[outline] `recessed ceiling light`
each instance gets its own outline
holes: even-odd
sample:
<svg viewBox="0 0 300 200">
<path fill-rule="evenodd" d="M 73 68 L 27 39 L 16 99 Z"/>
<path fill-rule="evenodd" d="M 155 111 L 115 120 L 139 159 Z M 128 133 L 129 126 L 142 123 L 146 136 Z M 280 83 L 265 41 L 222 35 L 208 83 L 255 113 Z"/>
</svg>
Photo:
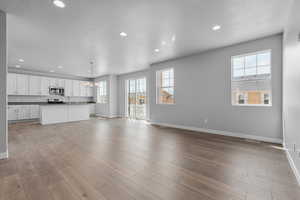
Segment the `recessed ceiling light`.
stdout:
<svg viewBox="0 0 300 200">
<path fill-rule="evenodd" d="M 212 28 L 213 31 L 216 31 L 221 29 L 221 26 L 219 25 L 214 25 Z"/>
<path fill-rule="evenodd" d="M 64 8 L 65 7 L 65 3 L 61 0 L 53 0 L 53 4 L 58 7 L 60 8 Z"/>
<path fill-rule="evenodd" d="M 51 74 L 52 73 L 56 72 L 54 70 L 50 70 Z"/>
<path fill-rule="evenodd" d="M 22 67 L 19 65 L 14 66 L 17 68 L 18 68 Z"/>
<path fill-rule="evenodd" d="M 161 51 L 158 49 L 153 50 L 156 52 L 157 52 Z"/>
<path fill-rule="evenodd" d="M 172 42 L 175 42 L 176 40 L 176 35 L 173 35 L 172 38 Z"/>
<path fill-rule="evenodd" d="M 168 44 L 164 41 L 163 40 L 161 44 L 163 45 L 165 45 Z"/>
<path fill-rule="evenodd" d="M 60 69 L 64 68 L 62 66 L 58 66 L 59 70 Z"/>
<path fill-rule="evenodd" d="M 24 62 L 24 59 L 19 59 L 19 62 Z"/>
<path fill-rule="evenodd" d="M 127 37 L 127 33 L 123 32 L 121 32 L 120 35 L 122 37 Z"/>
</svg>

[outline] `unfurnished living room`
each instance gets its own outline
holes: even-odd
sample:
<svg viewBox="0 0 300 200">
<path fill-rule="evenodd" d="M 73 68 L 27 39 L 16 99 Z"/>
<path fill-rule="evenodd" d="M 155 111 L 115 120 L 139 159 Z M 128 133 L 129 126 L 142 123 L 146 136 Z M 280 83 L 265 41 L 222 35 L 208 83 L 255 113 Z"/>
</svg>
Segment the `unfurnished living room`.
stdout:
<svg viewBox="0 0 300 200">
<path fill-rule="evenodd" d="M 300 200 L 300 0 L 108 0 L 0 0 L 0 200 Z"/>
</svg>

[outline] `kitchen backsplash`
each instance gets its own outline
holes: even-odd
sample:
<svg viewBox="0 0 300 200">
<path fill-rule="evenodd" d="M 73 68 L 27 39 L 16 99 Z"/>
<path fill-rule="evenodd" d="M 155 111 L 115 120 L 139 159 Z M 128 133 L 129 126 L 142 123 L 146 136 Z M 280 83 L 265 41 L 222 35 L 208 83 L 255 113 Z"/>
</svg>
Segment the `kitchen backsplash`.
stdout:
<svg viewBox="0 0 300 200">
<path fill-rule="evenodd" d="M 27 96 L 13 95 L 9 95 L 8 98 L 8 102 L 48 102 L 46 101 L 50 98 L 55 98 L 52 96 Z M 67 102 L 89 102 L 94 101 L 94 98 L 92 97 L 59 97 L 57 98 L 62 98 Z"/>
</svg>

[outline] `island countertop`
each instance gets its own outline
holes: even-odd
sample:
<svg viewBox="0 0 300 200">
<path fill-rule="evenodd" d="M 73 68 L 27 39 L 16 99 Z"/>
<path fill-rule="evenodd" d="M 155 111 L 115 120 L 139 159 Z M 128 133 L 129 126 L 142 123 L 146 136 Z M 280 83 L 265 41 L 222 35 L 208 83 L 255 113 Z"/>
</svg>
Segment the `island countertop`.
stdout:
<svg viewBox="0 0 300 200">
<path fill-rule="evenodd" d="M 8 102 L 8 105 L 37 105 L 44 106 L 44 105 L 48 106 L 51 105 L 49 106 L 53 105 L 55 106 L 58 105 L 78 105 L 91 104 L 95 104 L 95 102 L 70 102 L 60 103 L 54 104 L 56 103 L 40 102 Z"/>
</svg>

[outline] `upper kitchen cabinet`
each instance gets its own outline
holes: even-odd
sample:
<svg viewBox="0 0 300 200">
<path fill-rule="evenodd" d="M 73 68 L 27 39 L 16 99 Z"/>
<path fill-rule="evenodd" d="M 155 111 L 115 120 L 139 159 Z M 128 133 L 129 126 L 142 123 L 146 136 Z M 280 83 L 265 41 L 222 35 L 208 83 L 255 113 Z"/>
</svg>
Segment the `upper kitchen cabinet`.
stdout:
<svg viewBox="0 0 300 200">
<path fill-rule="evenodd" d="M 65 80 L 63 79 L 57 79 L 56 82 L 56 86 L 61 88 L 65 88 Z"/>
<path fill-rule="evenodd" d="M 80 96 L 80 88 L 81 90 L 80 85 L 80 81 L 76 80 L 71 81 L 73 82 L 73 96 Z"/>
<path fill-rule="evenodd" d="M 41 78 L 40 76 L 39 76 L 29 76 L 29 95 L 40 95 L 42 94 L 41 81 L 42 83 Z"/>
<path fill-rule="evenodd" d="M 80 81 L 80 96 L 83 97 L 87 96 L 87 89 L 86 91 L 87 86 L 87 82 L 85 81 Z"/>
<path fill-rule="evenodd" d="M 18 74 L 16 75 L 17 83 L 17 95 L 29 95 L 29 76 L 27 75 L 22 74 Z"/>
<path fill-rule="evenodd" d="M 58 83 L 57 84 L 57 79 L 55 78 L 49 78 L 50 82 L 49 88 L 50 87 L 57 87 Z"/>
<path fill-rule="evenodd" d="M 46 77 L 42 77 L 41 80 L 41 95 L 45 95 L 43 96 L 49 95 L 49 88 L 51 84 L 51 78 Z"/>
<path fill-rule="evenodd" d="M 8 75 L 7 84 L 8 95 L 29 95 L 29 77 L 28 75 L 20 74 L 9 73 Z"/>
<path fill-rule="evenodd" d="M 66 79 L 62 79 L 47 77 L 31 75 L 18 74 L 14 73 L 8 73 L 7 86 L 8 95 L 15 95 L 48 96 L 50 87 L 60 87 L 65 89 L 65 96 L 68 97 L 93 97 L 93 88 L 91 83 L 87 81 L 83 81 Z"/>
<path fill-rule="evenodd" d="M 94 87 L 92 86 L 87 86 L 87 97 L 93 97 L 93 95 L 94 91 L 93 93 Z"/>
<path fill-rule="evenodd" d="M 65 80 L 65 96 L 69 97 L 72 96 L 73 96 L 73 84 L 72 80 Z"/>
<path fill-rule="evenodd" d="M 8 95 L 17 95 L 17 77 L 16 79 L 17 74 L 12 73 L 8 73 L 7 80 L 7 91 Z"/>
</svg>

